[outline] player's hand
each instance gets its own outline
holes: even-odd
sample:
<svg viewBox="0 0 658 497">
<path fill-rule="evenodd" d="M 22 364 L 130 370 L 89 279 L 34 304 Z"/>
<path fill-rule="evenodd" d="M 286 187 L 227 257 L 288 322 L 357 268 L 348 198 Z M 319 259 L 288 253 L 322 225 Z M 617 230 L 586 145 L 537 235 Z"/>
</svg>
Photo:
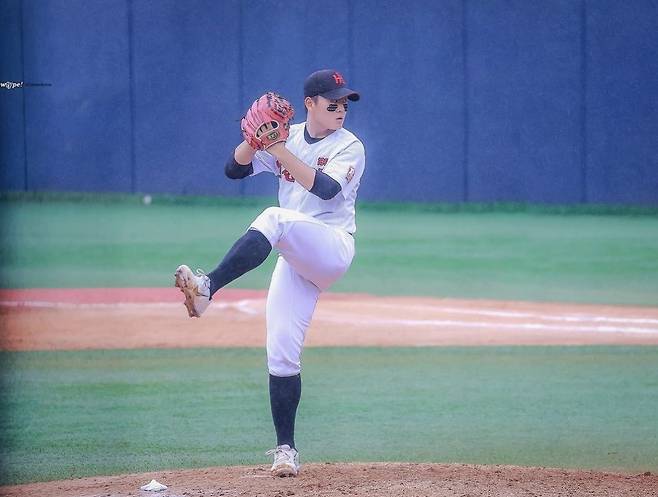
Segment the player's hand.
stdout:
<svg viewBox="0 0 658 497">
<path fill-rule="evenodd" d="M 285 142 L 289 134 L 289 123 L 294 115 L 294 110 L 291 104 L 283 97 L 273 92 L 268 92 L 253 103 L 241 121 L 241 128 L 244 139 L 254 150 L 264 150 L 275 144 Z"/>
</svg>

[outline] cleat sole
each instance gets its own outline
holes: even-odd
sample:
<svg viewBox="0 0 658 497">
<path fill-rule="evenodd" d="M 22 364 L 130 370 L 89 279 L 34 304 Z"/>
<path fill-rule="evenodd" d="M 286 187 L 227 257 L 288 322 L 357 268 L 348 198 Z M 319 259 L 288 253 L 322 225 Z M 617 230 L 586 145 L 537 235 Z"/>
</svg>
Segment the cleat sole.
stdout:
<svg viewBox="0 0 658 497">
<path fill-rule="evenodd" d="M 181 265 L 176 271 L 174 275 L 175 277 L 175 287 L 178 287 L 185 297 L 184 304 L 188 312 L 189 317 L 200 317 L 194 307 L 193 303 L 197 290 L 196 284 L 192 283 L 195 286 L 191 289 L 188 285 L 188 281 L 185 277 L 185 271 Z"/>
</svg>

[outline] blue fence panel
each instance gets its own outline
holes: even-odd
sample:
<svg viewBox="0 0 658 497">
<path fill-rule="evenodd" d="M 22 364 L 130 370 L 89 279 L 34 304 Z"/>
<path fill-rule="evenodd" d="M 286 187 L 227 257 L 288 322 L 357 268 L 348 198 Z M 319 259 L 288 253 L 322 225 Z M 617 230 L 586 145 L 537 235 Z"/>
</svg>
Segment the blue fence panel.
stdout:
<svg viewBox="0 0 658 497">
<path fill-rule="evenodd" d="M 0 93 L 0 190 L 23 190 L 27 188 L 26 179 L 24 145 L 24 125 L 23 104 L 26 91 L 41 90 L 41 88 L 19 89 L 9 89 L 1 88 Z M 21 18 L 21 0 L 5 0 L 0 11 L 0 82 L 22 82 L 23 76 L 21 32 L 22 27 Z"/>
<path fill-rule="evenodd" d="M 367 154 L 367 167 L 361 191 L 364 198 L 384 200 L 403 200 L 426 201 L 433 200 L 458 201 L 463 199 L 463 138 L 462 13 L 460 1 L 445 1 L 438 4 L 418 1 L 404 2 L 371 0 L 356 2 L 353 6 L 354 79 L 363 95 L 363 101 L 355 104 L 356 126 L 361 132 Z"/>
<path fill-rule="evenodd" d="M 128 72 L 127 4 L 125 0 L 40 0 L 23 2 L 24 56 L 24 72 L 34 81 L 53 85 L 26 92 L 26 131 L 28 174 L 28 189 L 35 190 L 131 191 L 130 142 L 130 118 Z"/>
<path fill-rule="evenodd" d="M 588 40 L 587 120 L 587 171 L 588 185 L 587 200 L 594 203 L 658 204 L 658 2 L 650 0 L 635 0 L 631 3 L 612 1 L 588 2 L 587 36 Z"/>
<path fill-rule="evenodd" d="M 572 0 L 530 2 L 526 0 L 500 1 L 467 1 L 468 51 L 467 55 L 469 140 L 468 162 L 469 184 L 468 200 L 480 202 L 503 201 L 555 202 L 566 203 L 580 202 L 583 190 L 582 173 L 581 107 L 580 6 Z"/>
<path fill-rule="evenodd" d="M 146 0 L 135 0 L 133 4 L 133 83 L 135 114 L 135 155 L 137 171 L 137 192 L 163 192 L 181 194 L 204 194 L 219 193 L 233 195 L 238 194 L 238 185 L 226 180 L 223 171 L 229 144 L 239 138 L 239 129 L 234 120 L 240 115 L 238 70 L 239 66 L 239 23 L 235 23 L 239 13 L 238 1 L 222 2 L 162 0 L 156 3 Z"/>
</svg>

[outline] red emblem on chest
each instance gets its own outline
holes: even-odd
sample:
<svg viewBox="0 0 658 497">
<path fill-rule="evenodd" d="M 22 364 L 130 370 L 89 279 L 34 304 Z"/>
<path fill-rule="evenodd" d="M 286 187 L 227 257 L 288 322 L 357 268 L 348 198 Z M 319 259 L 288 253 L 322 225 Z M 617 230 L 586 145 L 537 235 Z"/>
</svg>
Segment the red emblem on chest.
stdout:
<svg viewBox="0 0 658 497">
<path fill-rule="evenodd" d="M 319 157 L 317 160 L 318 169 L 321 169 L 328 164 L 328 158 L 323 157 Z"/>
</svg>

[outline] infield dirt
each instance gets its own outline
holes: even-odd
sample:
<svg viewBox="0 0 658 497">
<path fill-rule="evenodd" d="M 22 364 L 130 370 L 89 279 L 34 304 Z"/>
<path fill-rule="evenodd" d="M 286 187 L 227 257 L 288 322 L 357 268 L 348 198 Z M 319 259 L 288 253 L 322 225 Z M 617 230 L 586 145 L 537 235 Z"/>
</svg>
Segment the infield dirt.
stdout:
<svg viewBox="0 0 658 497">
<path fill-rule="evenodd" d="M 158 472 L 107 477 L 95 477 L 0 488 L 0 495 L 18 497 L 50 496 L 105 497 L 159 495 L 165 497 L 230 497 L 245 496 L 262 497 L 313 496 L 332 497 L 353 496 L 358 497 L 393 496 L 472 497 L 480 496 L 521 497 L 535 496 L 550 497 L 650 497 L 658 495 L 658 475 L 624 475 L 600 472 L 506 466 L 484 466 L 453 464 L 405 464 L 393 463 L 337 464 L 306 464 L 297 478 L 272 478 L 265 467 L 230 467 Z M 169 487 L 166 491 L 157 493 L 138 490 L 140 486 L 148 483 L 153 478 Z"/>
<path fill-rule="evenodd" d="M 402 297 L 379 297 L 363 294 L 328 294 L 321 297 L 306 339 L 306 346 L 388 346 L 495 345 L 589 345 L 593 344 L 658 345 L 658 308 L 647 307 L 612 306 Z M 265 347 L 265 291 L 221 290 L 202 318 L 188 318 L 177 289 L 136 289 L 86 289 L 0 290 L 0 310 L 3 322 L 2 348 L 6 350 L 65 350 L 134 348 Z"/>
</svg>

